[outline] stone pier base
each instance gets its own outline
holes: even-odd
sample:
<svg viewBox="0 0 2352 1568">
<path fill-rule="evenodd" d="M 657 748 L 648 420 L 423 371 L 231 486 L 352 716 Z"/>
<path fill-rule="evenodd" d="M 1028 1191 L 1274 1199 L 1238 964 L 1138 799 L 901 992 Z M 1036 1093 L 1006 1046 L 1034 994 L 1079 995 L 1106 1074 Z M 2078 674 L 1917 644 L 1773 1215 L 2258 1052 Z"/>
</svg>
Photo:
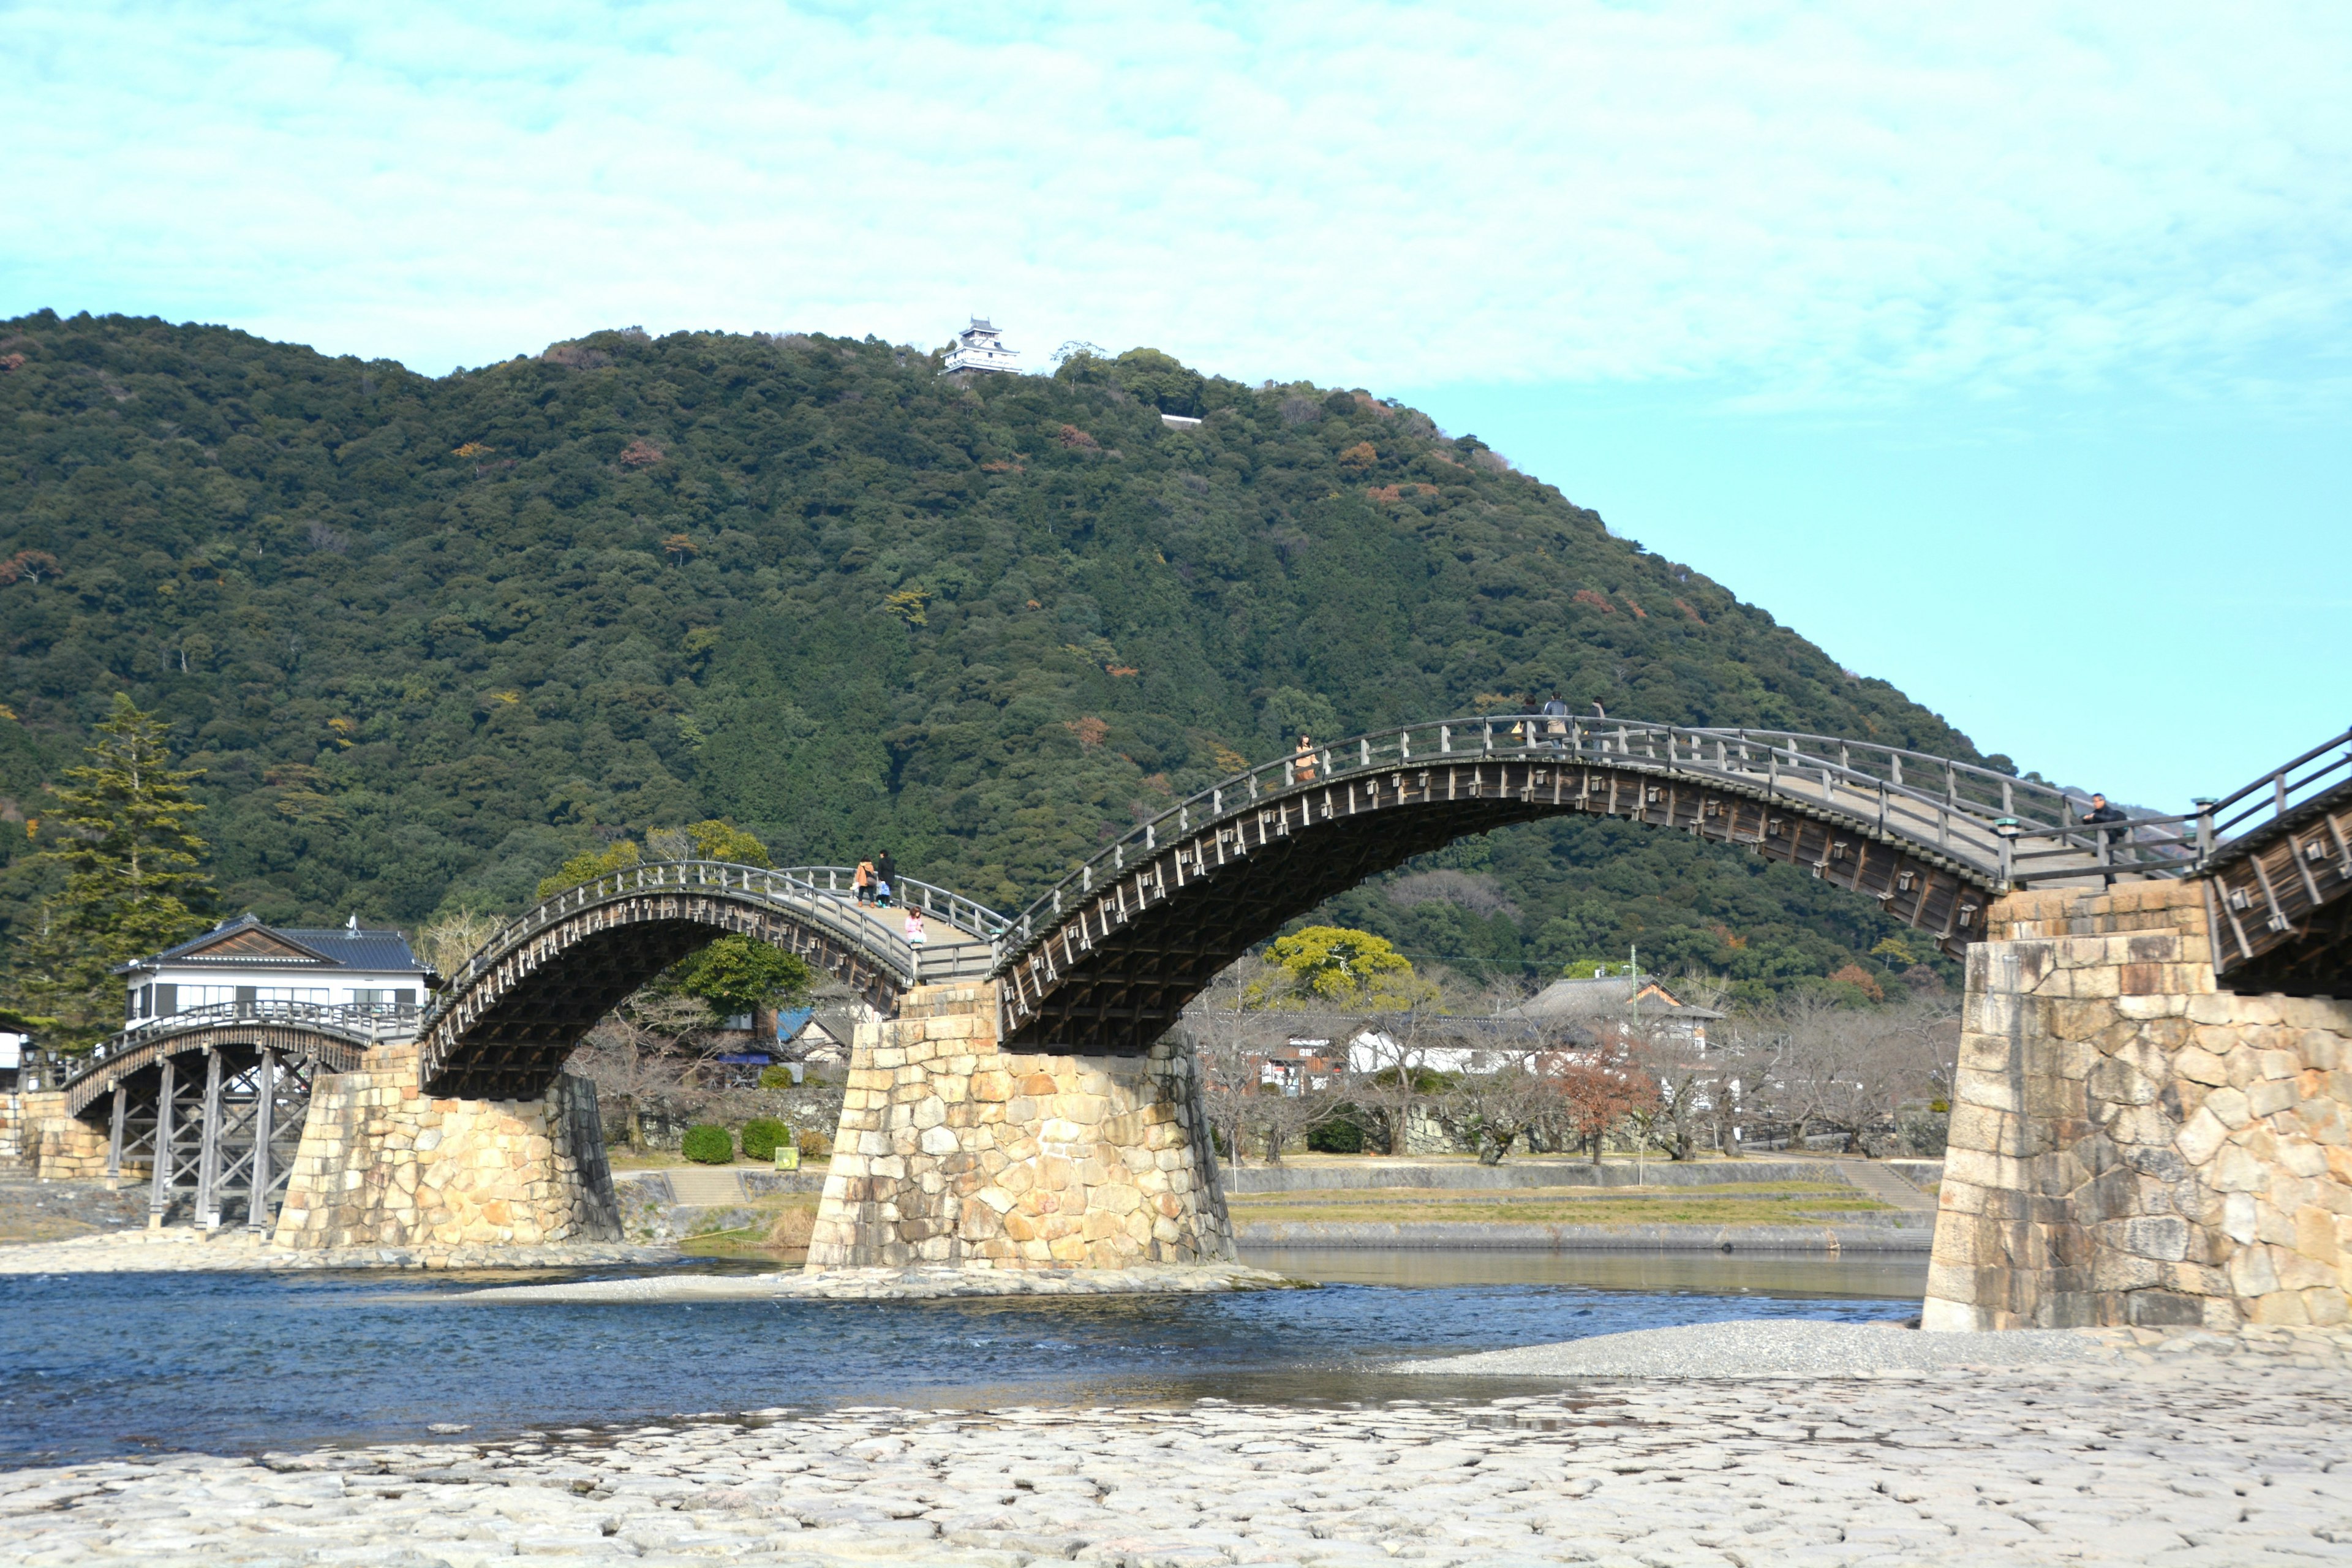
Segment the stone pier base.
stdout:
<svg viewBox="0 0 2352 1568">
<path fill-rule="evenodd" d="M 2352 1002 L 2238 994 L 2216 989 L 2200 884 L 2160 882 L 2106 890 L 2015 893 L 1993 906 L 1990 941 L 1971 948 L 1951 1133 L 1923 1321 L 1927 1329 L 2346 1323 L 2352 1302 Z"/>
<path fill-rule="evenodd" d="M 35 1175 L 43 1180 L 77 1180 L 105 1176 L 110 1138 L 106 1128 L 89 1124 L 67 1112 L 67 1096 L 61 1091 L 37 1091 L 14 1097 L 18 1102 L 17 1141 L 22 1159 Z"/>
<path fill-rule="evenodd" d="M 592 1082 L 561 1076 L 541 1098 L 522 1102 L 426 1098 L 420 1087 L 416 1050 L 404 1047 L 371 1052 L 364 1071 L 319 1077 L 275 1234 L 279 1246 L 307 1247 L 617 1241 L 622 1234 Z"/>
<path fill-rule="evenodd" d="M 947 1264 L 976 1268 L 1122 1268 L 1142 1263 L 1202 1263 L 1233 1258 L 1230 1230 L 1191 1055 L 1167 1040 L 1140 1058 L 1004 1053 L 997 1048 L 995 986 L 982 984 L 917 987 L 873 1042 L 854 1047 L 845 1108 L 808 1258 L 809 1268 Z"/>
</svg>

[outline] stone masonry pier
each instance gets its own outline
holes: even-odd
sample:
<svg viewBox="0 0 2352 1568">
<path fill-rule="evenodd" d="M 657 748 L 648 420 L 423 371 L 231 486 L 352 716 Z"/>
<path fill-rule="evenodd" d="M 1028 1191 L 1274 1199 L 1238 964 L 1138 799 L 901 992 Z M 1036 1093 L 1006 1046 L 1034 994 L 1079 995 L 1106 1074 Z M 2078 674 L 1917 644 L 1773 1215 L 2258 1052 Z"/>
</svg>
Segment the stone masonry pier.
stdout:
<svg viewBox="0 0 2352 1568">
<path fill-rule="evenodd" d="M 808 1258 L 810 1269 L 938 1263 L 981 1269 L 1229 1261 L 1234 1254 L 1191 1054 L 1166 1038 L 1140 1057 L 1010 1053 L 999 1050 L 993 984 L 920 986 L 906 994 L 898 1016 L 853 1050 L 846 1098 Z"/>
<path fill-rule="evenodd" d="M 1992 907 L 1990 940 L 1971 948 L 1950 1142 L 1923 1322 L 1929 1329 L 2146 1325 L 2338 1325 L 2352 1316 L 2352 1001 L 2237 994 L 2216 987 L 2205 883 L 2168 880 L 2103 889 L 2012 893 Z"/>
<path fill-rule="evenodd" d="M 592 1082 L 560 1075 L 541 1096 L 529 1100 L 484 1100 L 428 1097 L 420 1087 L 416 1048 L 405 1046 L 373 1050 L 363 1071 L 320 1077 L 275 1232 L 278 1244 L 293 1247 L 393 1247 L 468 1244 L 532 1245 L 618 1241 L 622 1233 Z"/>
</svg>

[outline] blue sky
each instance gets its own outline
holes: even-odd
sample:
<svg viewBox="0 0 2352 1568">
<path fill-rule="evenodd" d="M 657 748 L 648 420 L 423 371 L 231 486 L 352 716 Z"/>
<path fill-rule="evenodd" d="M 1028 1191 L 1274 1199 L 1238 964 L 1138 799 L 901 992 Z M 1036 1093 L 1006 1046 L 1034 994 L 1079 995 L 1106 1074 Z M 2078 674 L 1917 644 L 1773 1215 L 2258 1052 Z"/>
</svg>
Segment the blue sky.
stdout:
<svg viewBox="0 0 2352 1568">
<path fill-rule="evenodd" d="M 81 4 L 0 5 L 13 220 L 0 236 L 0 314 L 47 307 L 210 321 L 444 374 L 603 327 L 831 330 L 934 345 L 976 310 L 1041 359 L 1063 340 L 1160 347 L 1220 374 L 1367 386 L 1479 436 L 1650 547 L 1710 573 L 1864 672 L 1886 677 L 2028 767 L 2158 806 L 2223 790 L 2352 723 L 2352 7 L 1980 4 L 1943 13 L 1859 4 L 1082 5 Z"/>
</svg>

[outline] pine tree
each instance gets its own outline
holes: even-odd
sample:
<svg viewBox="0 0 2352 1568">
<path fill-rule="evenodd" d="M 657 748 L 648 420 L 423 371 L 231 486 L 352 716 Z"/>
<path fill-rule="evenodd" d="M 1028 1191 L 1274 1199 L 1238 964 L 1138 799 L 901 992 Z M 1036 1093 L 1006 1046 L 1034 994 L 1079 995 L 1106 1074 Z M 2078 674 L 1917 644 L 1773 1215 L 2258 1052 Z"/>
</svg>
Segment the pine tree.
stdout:
<svg viewBox="0 0 2352 1568">
<path fill-rule="evenodd" d="M 58 1018 L 52 1043 L 68 1049 L 91 1043 L 115 1027 L 121 1013 L 115 966 L 169 947 L 204 931 L 214 891 L 200 865 L 206 847 L 191 827 L 199 805 L 188 792 L 199 771 L 172 769 L 163 723 L 118 692 L 110 716 L 98 727 L 90 764 L 67 770 L 68 784 L 55 792 L 61 807 L 51 818 L 58 842 L 42 855 L 65 871 L 63 889 L 45 901 L 18 952 L 13 988 L 32 1009 Z"/>
</svg>

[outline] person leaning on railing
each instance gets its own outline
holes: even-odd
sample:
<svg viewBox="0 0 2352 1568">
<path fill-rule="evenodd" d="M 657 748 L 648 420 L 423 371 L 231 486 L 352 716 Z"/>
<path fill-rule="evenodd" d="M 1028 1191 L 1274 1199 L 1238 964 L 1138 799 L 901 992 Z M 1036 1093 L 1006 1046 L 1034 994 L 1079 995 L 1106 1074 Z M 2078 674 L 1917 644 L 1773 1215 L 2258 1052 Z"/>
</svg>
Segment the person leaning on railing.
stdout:
<svg viewBox="0 0 2352 1568">
<path fill-rule="evenodd" d="M 1293 776 L 1296 782 L 1312 782 L 1317 776 L 1316 750 L 1310 736 L 1302 733 L 1298 739 L 1293 760 Z"/>
<path fill-rule="evenodd" d="M 2099 825 L 2126 822 L 2127 818 L 2123 811 L 2110 805 L 2104 795 L 2095 792 L 2091 796 L 2091 809 L 2084 814 L 2081 820 L 2084 825 Z M 2100 839 L 2111 846 L 2122 841 L 2124 836 L 2121 830 L 2110 828 L 2100 834 Z"/>
</svg>

